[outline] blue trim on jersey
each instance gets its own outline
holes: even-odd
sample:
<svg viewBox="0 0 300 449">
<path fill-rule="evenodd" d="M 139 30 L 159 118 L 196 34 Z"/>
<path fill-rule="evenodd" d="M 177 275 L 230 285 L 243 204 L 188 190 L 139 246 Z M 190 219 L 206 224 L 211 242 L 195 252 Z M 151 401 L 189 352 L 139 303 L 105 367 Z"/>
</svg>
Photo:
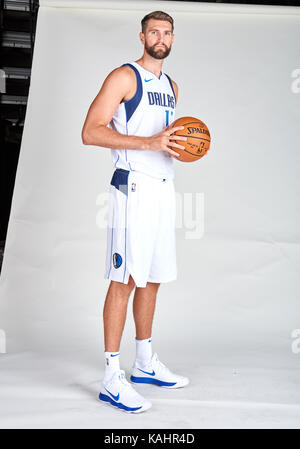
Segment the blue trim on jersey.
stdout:
<svg viewBox="0 0 300 449">
<path fill-rule="evenodd" d="M 143 377 L 139 377 L 133 376 L 131 375 L 130 379 L 132 382 L 139 383 L 155 384 L 159 386 L 173 386 L 177 383 L 175 382 L 168 382 L 162 381 L 152 378 Z"/>
<path fill-rule="evenodd" d="M 131 99 L 124 102 L 126 113 L 127 123 L 137 108 L 141 100 L 143 94 L 143 90 L 141 77 L 139 72 L 132 64 L 128 63 L 121 65 L 124 66 L 128 66 L 135 72 L 137 84 L 137 89 L 135 94 Z"/>
<path fill-rule="evenodd" d="M 128 136 L 128 132 L 127 119 L 127 114 L 126 109 L 125 107 L 126 121 L 126 133 Z M 126 163 L 127 161 L 127 149 L 125 149 L 125 153 Z"/>
<path fill-rule="evenodd" d="M 128 194 L 128 181 L 127 183 L 127 195 L 126 200 L 125 217 L 125 258 L 124 267 L 123 280 L 123 284 L 124 282 L 126 271 L 127 253 L 127 248 L 126 244 L 127 240 L 127 212 Z"/>
<path fill-rule="evenodd" d="M 124 268 L 123 279 L 123 283 L 124 283 L 126 271 L 126 261 L 127 263 L 126 251 L 127 247 L 126 249 L 127 231 L 127 212 L 128 194 L 128 178 L 127 181 L 127 195 L 126 199 L 125 218 L 125 257 Z M 125 106 L 126 122 L 126 133 L 128 136 L 128 128 L 127 111 Z M 125 149 L 125 153 L 126 161 L 127 163 L 127 149 Z M 129 165 L 130 167 L 130 164 L 128 163 Z"/>
<path fill-rule="evenodd" d="M 114 172 L 110 184 L 114 186 L 119 190 L 126 195 L 128 194 L 128 180 L 129 170 L 121 169 L 122 168 L 117 168 Z M 126 194 L 125 191 L 125 185 L 126 187 Z"/>
<path fill-rule="evenodd" d="M 111 239 L 111 249 L 110 266 L 109 272 L 108 274 L 108 278 L 109 278 L 112 266 L 112 257 L 113 249 L 112 251 L 113 245 L 113 237 L 114 221 L 114 209 L 113 212 L 112 222 Z"/>
<path fill-rule="evenodd" d="M 116 161 L 114 166 L 115 166 L 116 169 L 116 165 L 118 161 L 120 156 L 118 154 L 118 157 Z"/>
<path fill-rule="evenodd" d="M 171 87 L 173 92 L 174 96 L 175 103 L 177 103 L 176 97 L 173 86 L 171 79 L 172 78 L 168 77 L 170 76 L 165 73 L 166 76 L 169 81 Z"/>
<path fill-rule="evenodd" d="M 99 398 L 101 400 L 105 402 L 109 402 L 114 406 L 119 407 L 117 408 L 123 409 L 127 411 L 134 411 L 138 410 L 142 408 L 142 406 L 136 407 L 129 407 L 119 402 L 114 401 L 114 400 L 107 395 L 100 393 Z"/>
</svg>

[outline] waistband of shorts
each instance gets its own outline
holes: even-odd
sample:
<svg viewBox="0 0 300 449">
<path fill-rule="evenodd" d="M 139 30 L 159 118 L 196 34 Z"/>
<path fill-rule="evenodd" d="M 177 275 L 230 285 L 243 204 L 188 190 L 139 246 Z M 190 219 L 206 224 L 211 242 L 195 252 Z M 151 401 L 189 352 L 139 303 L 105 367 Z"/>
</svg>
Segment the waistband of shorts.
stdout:
<svg viewBox="0 0 300 449">
<path fill-rule="evenodd" d="M 116 168 L 115 171 L 115 172 L 124 173 L 122 174 L 129 173 L 127 174 L 131 173 L 138 174 L 136 175 L 148 178 L 162 182 L 169 182 L 173 181 L 174 178 L 170 177 L 166 175 L 157 176 L 137 170 L 133 170 L 133 169 L 128 170 L 120 168 Z"/>
</svg>

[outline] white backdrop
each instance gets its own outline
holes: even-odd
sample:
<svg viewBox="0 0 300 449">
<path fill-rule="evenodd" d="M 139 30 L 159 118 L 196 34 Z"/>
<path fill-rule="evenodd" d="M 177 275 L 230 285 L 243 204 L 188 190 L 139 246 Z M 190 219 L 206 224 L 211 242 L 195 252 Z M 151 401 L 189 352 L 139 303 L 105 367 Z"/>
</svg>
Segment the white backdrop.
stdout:
<svg viewBox="0 0 300 449">
<path fill-rule="evenodd" d="M 85 371 L 94 363 L 100 379 L 103 368 L 103 342 L 102 309 L 109 282 L 103 279 L 106 238 L 106 229 L 100 224 L 113 170 L 109 149 L 84 146 L 81 142 L 81 130 L 89 105 L 98 92 L 105 77 L 113 68 L 142 56 L 142 47 L 138 38 L 141 18 L 149 11 L 163 9 L 175 19 L 175 40 L 171 54 L 165 62 L 164 69 L 179 85 L 178 117 L 186 115 L 197 116 L 209 126 L 212 138 L 212 148 L 205 158 L 193 164 L 175 163 L 179 216 L 184 212 L 179 203 L 185 194 L 205 200 L 196 226 L 205 226 L 199 238 L 187 238 L 188 224 L 177 229 L 178 281 L 160 286 L 153 330 L 153 346 L 162 357 L 176 361 L 176 353 L 184 353 L 182 369 L 192 361 L 195 369 L 205 365 L 224 364 L 277 369 L 289 369 L 290 377 L 299 373 L 300 354 L 292 350 L 292 331 L 300 328 L 299 279 L 299 166 L 300 74 L 299 65 L 300 37 L 300 16 L 297 8 L 199 4 L 175 2 L 152 2 L 48 1 L 40 3 L 28 106 L 13 198 L 0 285 L 0 328 L 6 331 L 8 353 L 67 354 L 83 351 L 86 357 Z M 121 351 L 124 366 L 130 366 L 134 353 L 134 328 L 130 303 Z M 287 389 L 274 386 L 265 402 L 299 403 L 299 383 L 293 380 L 287 396 L 279 394 Z M 269 374 L 260 383 L 270 385 Z M 194 425 L 189 420 L 178 425 Z M 242 400 L 250 400 L 247 392 Z"/>
</svg>

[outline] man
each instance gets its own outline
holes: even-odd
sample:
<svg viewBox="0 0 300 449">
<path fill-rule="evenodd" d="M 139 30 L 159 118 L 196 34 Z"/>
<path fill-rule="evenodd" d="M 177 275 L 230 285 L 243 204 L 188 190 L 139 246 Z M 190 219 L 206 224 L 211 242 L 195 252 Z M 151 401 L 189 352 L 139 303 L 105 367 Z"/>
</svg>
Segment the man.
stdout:
<svg viewBox="0 0 300 449">
<path fill-rule="evenodd" d="M 109 404 L 132 413 L 138 413 L 149 409 L 152 404 L 137 392 L 126 379 L 124 371 L 120 369 L 119 356 L 120 343 L 126 318 L 128 300 L 132 291 L 136 287 L 133 302 L 133 312 L 136 329 L 136 358 L 130 379 L 134 383 L 150 383 L 161 387 L 172 388 L 182 387 L 190 383 L 187 378 L 174 374 L 160 362 L 156 353 L 152 354 L 151 336 L 156 297 L 160 283 L 175 280 L 177 275 L 175 241 L 175 202 L 173 158 L 179 155 L 175 148 L 185 148 L 175 142 L 187 138 L 174 136 L 174 132 L 184 127 L 170 127 L 175 115 L 175 108 L 178 97 L 178 86 L 162 70 L 163 59 L 169 55 L 174 38 L 172 18 L 164 12 L 154 11 L 143 18 L 140 39 L 144 47 L 143 56 L 136 61 L 113 70 L 106 78 L 98 94 L 90 106 L 82 131 L 82 139 L 84 144 L 110 148 L 115 170 L 111 180 L 105 278 L 111 279 L 103 311 L 106 367 L 99 398 Z"/>
</svg>

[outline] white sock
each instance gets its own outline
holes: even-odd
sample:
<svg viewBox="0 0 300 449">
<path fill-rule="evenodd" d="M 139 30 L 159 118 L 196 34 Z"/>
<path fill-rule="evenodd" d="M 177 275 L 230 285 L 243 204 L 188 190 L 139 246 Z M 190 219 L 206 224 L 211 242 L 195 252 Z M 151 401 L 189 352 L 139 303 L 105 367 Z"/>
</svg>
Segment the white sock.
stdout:
<svg viewBox="0 0 300 449">
<path fill-rule="evenodd" d="M 117 370 L 120 370 L 120 363 L 119 361 L 120 357 L 120 353 L 118 352 L 104 352 L 105 356 L 105 372 L 103 382 L 104 384 L 108 382 L 112 377 Z"/>
<path fill-rule="evenodd" d="M 136 360 L 140 365 L 145 366 L 150 360 L 152 356 L 152 346 L 151 341 L 152 343 L 152 339 L 151 337 L 143 340 L 134 339 L 136 340 Z"/>
</svg>

